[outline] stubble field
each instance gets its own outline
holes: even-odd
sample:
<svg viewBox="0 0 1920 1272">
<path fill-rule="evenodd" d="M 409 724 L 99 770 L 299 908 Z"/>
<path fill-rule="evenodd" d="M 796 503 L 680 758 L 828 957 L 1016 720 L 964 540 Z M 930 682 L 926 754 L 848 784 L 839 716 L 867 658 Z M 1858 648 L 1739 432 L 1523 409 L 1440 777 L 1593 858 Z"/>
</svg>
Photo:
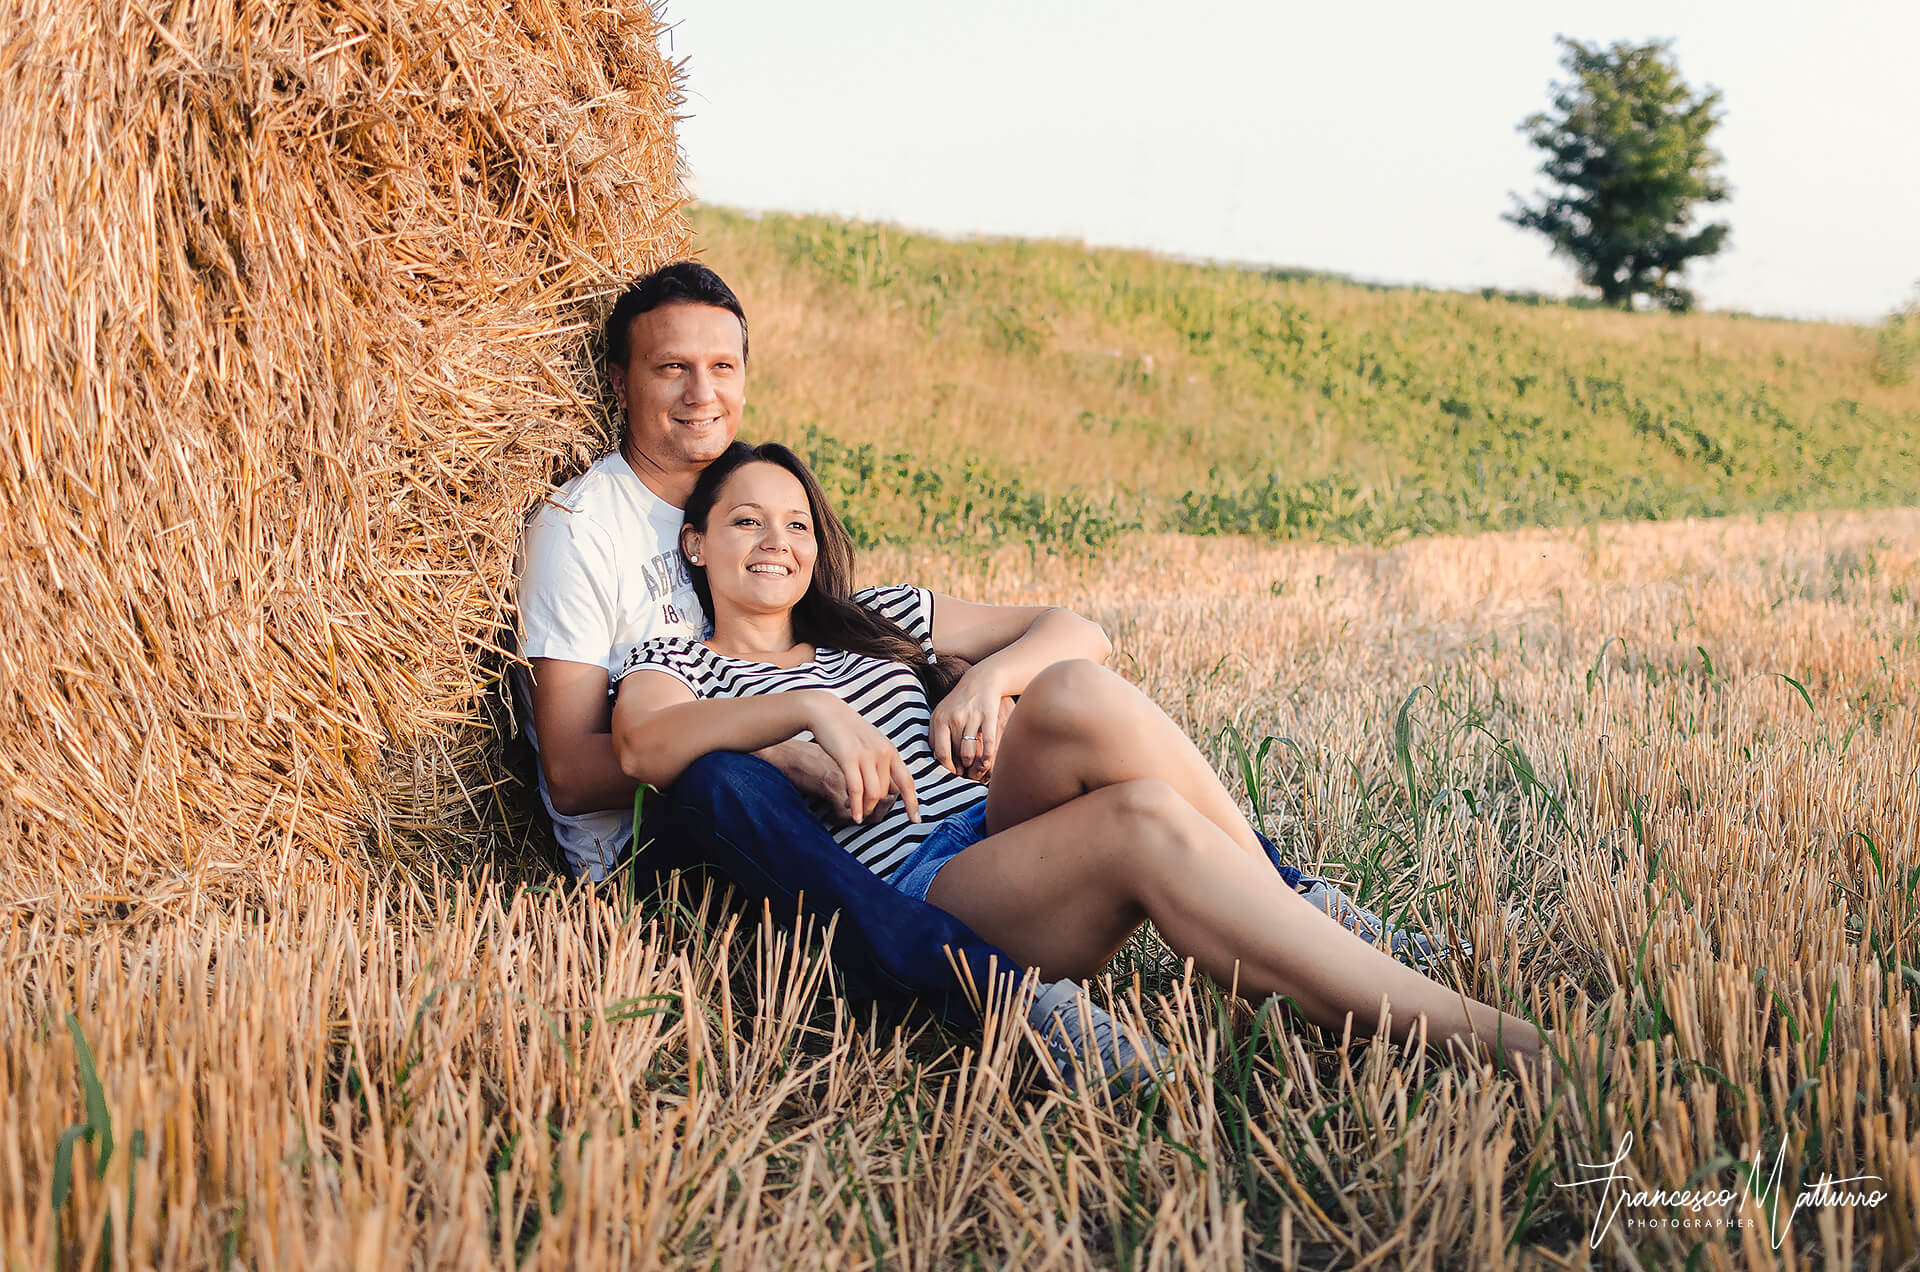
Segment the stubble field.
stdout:
<svg viewBox="0 0 1920 1272">
<path fill-rule="evenodd" d="M 1322 1035 L 1276 1006 L 1227 1005 L 1146 938 L 1125 950 L 1103 995 L 1179 1051 L 1176 1078 L 1146 1107 L 1047 1090 L 1015 1024 L 968 1037 L 864 1015 L 836 996 L 820 958 L 747 915 L 730 928 L 696 894 L 634 906 L 571 890 L 468 878 L 306 879 L 267 907 L 203 904 L 112 924 L 15 909 L 0 942 L 12 992 L 0 998 L 0 1222 L 7 1266 L 1042 1267 L 1129 1266 L 1901 1266 L 1919 1258 L 1920 730 L 1920 511 L 1893 511 L 1422 539 L 1383 549 L 1129 535 L 1089 559 L 893 550 L 868 555 L 865 580 L 911 579 L 982 600 L 1065 602 L 1108 625 L 1119 665 L 1207 746 L 1280 843 L 1374 903 L 1474 944 L 1442 978 L 1546 1024 L 1571 1076 L 1547 1091 L 1386 1046 Z M 1732 1189 L 1748 1200 L 1696 1212 L 1613 1204 L 1622 1189 Z M 1872 1178 L 1879 1205 L 1793 1207 L 1820 1176 Z M 1591 1162 L 1627 1176 L 1604 1201 Z"/>
</svg>

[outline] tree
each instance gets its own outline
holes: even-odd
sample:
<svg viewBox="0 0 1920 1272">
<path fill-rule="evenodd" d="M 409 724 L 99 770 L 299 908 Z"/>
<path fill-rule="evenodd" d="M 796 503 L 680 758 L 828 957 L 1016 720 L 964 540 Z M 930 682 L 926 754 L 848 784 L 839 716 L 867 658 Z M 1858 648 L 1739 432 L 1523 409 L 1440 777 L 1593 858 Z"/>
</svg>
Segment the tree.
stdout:
<svg viewBox="0 0 1920 1272">
<path fill-rule="evenodd" d="M 1730 227 L 1722 221 L 1693 228 L 1695 205 L 1726 201 L 1730 191 L 1717 171 L 1722 161 L 1707 139 L 1720 121 L 1718 90 L 1696 96 L 1681 78 L 1667 42 L 1597 46 L 1559 36 L 1569 82 L 1553 86 L 1552 110 L 1531 116 L 1518 127 L 1546 155 L 1540 171 L 1559 189 L 1538 194 L 1533 206 L 1520 201 L 1503 219 L 1548 236 L 1557 252 L 1576 262 L 1583 282 L 1598 289 L 1604 302 L 1630 307 L 1640 294 L 1669 309 L 1690 309 L 1694 295 L 1675 281 L 1690 259 L 1714 255 L 1725 247 Z"/>
</svg>

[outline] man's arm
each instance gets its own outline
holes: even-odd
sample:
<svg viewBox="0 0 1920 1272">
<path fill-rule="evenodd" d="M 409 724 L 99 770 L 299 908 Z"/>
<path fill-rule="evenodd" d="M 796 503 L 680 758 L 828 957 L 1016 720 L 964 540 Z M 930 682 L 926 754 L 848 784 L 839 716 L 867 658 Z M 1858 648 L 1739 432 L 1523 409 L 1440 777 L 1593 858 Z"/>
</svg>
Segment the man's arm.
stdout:
<svg viewBox="0 0 1920 1272">
<path fill-rule="evenodd" d="M 630 807 L 638 784 L 620 769 L 613 746 L 607 672 L 603 666 L 552 658 L 532 658 L 530 684 L 534 725 L 539 741 L 538 754 L 550 801 L 558 813 L 569 815 Z"/>
<path fill-rule="evenodd" d="M 1064 608 L 992 606 L 966 602 L 941 594 L 932 594 L 932 640 L 938 653 L 955 655 L 971 663 L 959 682 L 932 713 L 929 738 L 937 761 L 949 770 L 977 780 L 988 780 L 1014 700 L 1040 671 L 1053 663 L 1078 657 L 1104 663 L 1111 653 L 1111 643 L 1101 626 Z"/>
<path fill-rule="evenodd" d="M 622 771 L 613 744 L 606 669 L 598 665 L 548 658 L 532 658 L 530 682 L 534 724 L 540 742 L 538 754 L 549 797 L 556 811 L 565 815 L 631 807 L 637 783 Z M 851 820 L 852 813 L 842 769 L 812 742 L 788 740 L 756 752 L 802 790 L 827 800 L 839 817 Z"/>
<path fill-rule="evenodd" d="M 1111 654 L 1111 643 L 1101 626 L 1063 607 L 1042 606 L 1020 607 L 978 604 L 935 593 L 933 597 L 932 640 L 937 653 L 957 655 L 971 664 L 970 671 L 994 680 L 1005 694 L 1018 695 L 1038 672 L 1058 661 L 1079 658 L 1104 663 Z"/>
</svg>

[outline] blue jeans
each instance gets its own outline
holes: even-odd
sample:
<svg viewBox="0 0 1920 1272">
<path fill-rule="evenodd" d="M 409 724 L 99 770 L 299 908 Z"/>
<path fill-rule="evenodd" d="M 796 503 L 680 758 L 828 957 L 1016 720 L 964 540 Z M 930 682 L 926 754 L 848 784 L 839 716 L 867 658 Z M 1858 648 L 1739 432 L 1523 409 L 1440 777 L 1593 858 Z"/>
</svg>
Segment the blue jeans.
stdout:
<svg viewBox="0 0 1920 1272">
<path fill-rule="evenodd" d="M 819 924 L 838 911 L 832 953 L 850 992 L 895 1005 L 918 999 L 951 1027 L 971 1028 L 978 1022 L 945 952 L 949 947 L 984 995 L 997 975 L 1021 972 L 1020 964 L 943 910 L 900 893 L 856 860 L 819 823 L 802 795 L 783 774 L 758 756 L 718 751 L 695 761 L 667 791 L 647 797 L 635 839 L 634 865 L 657 875 L 701 865 L 715 866 L 756 905 L 765 901 L 778 919 L 810 916 Z M 1302 874 L 1282 862 L 1275 847 L 1262 837 L 1263 848 L 1288 885 L 1297 888 Z"/>
</svg>

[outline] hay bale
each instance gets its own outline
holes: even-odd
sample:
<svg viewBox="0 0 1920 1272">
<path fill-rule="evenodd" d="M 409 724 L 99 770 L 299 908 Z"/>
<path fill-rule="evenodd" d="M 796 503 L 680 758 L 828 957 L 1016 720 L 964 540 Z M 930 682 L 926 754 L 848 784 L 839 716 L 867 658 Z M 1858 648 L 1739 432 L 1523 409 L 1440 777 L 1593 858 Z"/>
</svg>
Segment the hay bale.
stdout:
<svg viewBox="0 0 1920 1272">
<path fill-rule="evenodd" d="M 473 723 L 492 678 L 486 663 L 521 514 L 596 428 L 590 326 L 606 292 L 685 246 L 674 123 L 679 73 L 657 50 L 658 19 L 645 5 L 563 0 L 503 6 L 472 0 L 376 5 L 350 0 L 0 0 L 0 79 L 8 85 L 0 150 L 0 533 L 9 578 L 0 595 L 0 899 L 96 907 L 276 888 L 289 871 L 363 863 L 362 849 L 464 841 L 495 817 L 500 769 Z"/>
</svg>

